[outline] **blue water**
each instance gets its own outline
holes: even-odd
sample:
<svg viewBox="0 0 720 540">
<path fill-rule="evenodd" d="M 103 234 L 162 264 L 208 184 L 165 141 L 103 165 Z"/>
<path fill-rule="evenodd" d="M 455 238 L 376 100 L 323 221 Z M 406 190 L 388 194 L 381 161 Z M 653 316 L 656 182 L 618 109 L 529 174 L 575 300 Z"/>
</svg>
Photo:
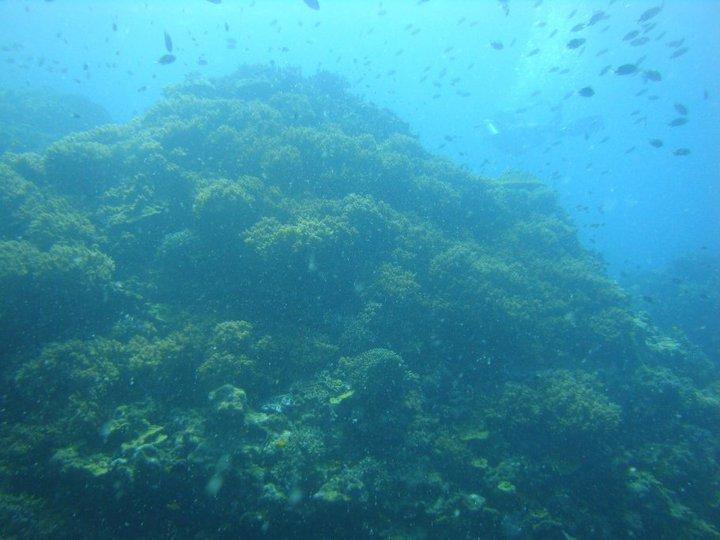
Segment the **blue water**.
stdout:
<svg viewBox="0 0 720 540">
<path fill-rule="evenodd" d="M 148 109 L 162 94 L 162 89 L 197 71 L 209 77 L 230 73 L 239 63 L 272 62 L 281 66 L 301 66 L 306 75 L 322 69 L 346 76 L 353 92 L 399 114 L 427 145 L 483 174 L 492 175 L 510 169 L 529 172 L 558 190 L 564 207 L 574 216 L 586 245 L 601 252 L 613 271 L 658 268 L 682 254 L 706 247 L 712 254 L 720 252 L 720 85 L 720 67 L 715 54 L 720 48 L 720 2 L 668 0 L 661 12 L 646 23 L 653 25 L 645 45 L 633 46 L 622 37 L 639 26 L 638 17 L 656 3 L 643 1 L 623 2 L 508 2 L 509 15 L 500 2 L 446 1 L 324 1 L 316 12 L 299 0 L 227 1 L 217 4 L 202 0 L 93 2 L 89 1 L 0 2 L 0 46 L 20 45 L 19 50 L 0 54 L 3 67 L 0 83 L 3 87 L 43 87 L 85 95 L 105 107 L 116 121 L 126 121 Z M 640 68 L 660 71 L 661 82 L 646 81 L 642 75 L 616 76 L 612 69 L 645 56 Z M 169 66 L 155 63 L 164 53 L 164 31 L 172 35 L 177 61 Z M 689 123 L 678 128 L 666 125 L 678 115 L 672 105 L 677 102 L 687 106 Z M 564 136 L 561 130 L 589 117 L 597 123 L 586 140 L 582 127 Z M 608 17 L 575 33 L 570 29 L 602 10 Z M 688 52 L 673 60 L 667 43 L 682 39 Z M 594 97 L 564 96 L 587 86 L 595 90 Z M 567 49 L 567 42 L 577 37 L 587 40 L 579 49 Z M 689 148 L 691 155 L 673 156 L 676 148 Z M 660 138 L 665 145 L 657 150 L 647 141 Z M 604 77 L 598 74 L 607 64 L 613 67 Z M 500 131 L 496 137 L 488 127 L 488 120 Z M 492 41 L 502 42 L 503 50 L 493 49 Z"/>
</svg>

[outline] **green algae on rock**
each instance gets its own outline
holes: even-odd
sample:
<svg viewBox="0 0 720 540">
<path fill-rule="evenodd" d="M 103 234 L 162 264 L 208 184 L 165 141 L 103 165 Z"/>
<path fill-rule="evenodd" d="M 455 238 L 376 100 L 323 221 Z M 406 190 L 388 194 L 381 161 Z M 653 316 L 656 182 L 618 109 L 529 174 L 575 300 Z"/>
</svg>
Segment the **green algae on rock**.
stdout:
<svg viewBox="0 0 720 540">
<path fill-rule="evenodd" d="M 33 537 L 361 537 L 498 537 L 510 530 L 531 537 L 636 536 L 718 538 L 720 378 L 716 364 L 640 319 L 624 291 L 604 274 L 602 263 L 578 243 L 573 225 L 542 182 L 514 173 L 499 179 L 482 178 L 425 151 L 400 120 L 346 93 L 342 82 L 324 74 L 305 79 L 293 70 L 249 66 L 218 80 L 192 79 L 172 89 L 147 114 L 125 125 L 105 126 L 61 139 L 39 154 L 7 154 L 0 165 L 0 259 L 3 421 L 0 425 L 0 530 Z"/>
</svg>

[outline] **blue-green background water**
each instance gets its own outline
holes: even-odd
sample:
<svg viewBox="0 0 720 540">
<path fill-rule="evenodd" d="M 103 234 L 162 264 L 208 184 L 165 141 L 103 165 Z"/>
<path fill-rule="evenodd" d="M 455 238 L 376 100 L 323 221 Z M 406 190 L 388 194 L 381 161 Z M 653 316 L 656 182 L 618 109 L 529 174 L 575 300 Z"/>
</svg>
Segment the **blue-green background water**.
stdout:
<svg viewBox="0 0 720 540">
<path fill-rule="evenodd" d="M 427 145 L 483 174 L 494 174 L 509 169 L 527 171 L 556 188 L 566 209 L 575 216 L 587 246 L 600 251 L 615 271 L 658 268 L 680 255 L 706 247 L 712 253 L 719 252 L 720 209 L 720 68 L 715 55 L 720 46 L 720 4 L 710 0 L 672 0 L 652 19 L 647 44 L 633 46 L 622 38 L 633 29 L 645 30 L 637 21 L 655 2 L 547 2 L 509 1 L 507 16 L 501 2 L 448 0 L 367 2 L 350 0 L 321 2 L 321 9 L 313 12 L 301 0 L 225 0 L 218 5 L 204 0 L 95 2 L 59 0 L 53 2 L 4 0 L 0 3 L 1 45 L 10 49 L 0 54 L 2 87 L 44 88 L 85 95 L 105 107 L 116 121 L 125 121 L 145 110 L 161 96 L 163 88 L 196 71 L 211 77 L 229 73 L 240 63 L 273 62 L 281 66 L 300 66 L 307 75 L 324 68 L 347 78 L 353 92 L 399 114 Z M 661 82 L 645 81 L 642 75 L 614 76 L 612 69 L 643 57 L 642 68 L 660 71 Z M 172 35 L 177 61 L 169 66 L 155 63 L 164 52 L 164 31 Z M 673 128 L 666 124 L 678 116 L 672 104 L 678 102 L 687 106 L 689 123 Z M 672 60 L 668 43 L 681 39 L 688 53 Z M 602 10 L 608 17 L 573 33 L 572 28 Z M 587 85 L 595 90 L 594 97 L 565 96 Z M 579 49 L 568 49 L 566 43 L 573 38 L 587 39 Z M 671 153 L 678 148 L 690 148 L 691 155 L 678 157 Z M 656 137 L 665 143 L 658 150 L 647 143 Z M 499 129 L 497 137 L 488 129 L 487 120 Z M 604 77 L 598 74 L 607 64 L 613 67 Z M 489 44 L 499 41 L 505 47 L 498 51 Z"/>
</svg>

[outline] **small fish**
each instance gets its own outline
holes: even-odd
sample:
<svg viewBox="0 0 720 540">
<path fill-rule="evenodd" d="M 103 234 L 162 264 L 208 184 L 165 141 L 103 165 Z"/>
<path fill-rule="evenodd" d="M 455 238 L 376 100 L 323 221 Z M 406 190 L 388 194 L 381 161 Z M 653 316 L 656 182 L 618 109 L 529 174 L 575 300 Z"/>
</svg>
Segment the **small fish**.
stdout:
<svg viewBox="0 0 720 540">
<path fill-rule="evenodd" d="M 686 156 L 690 154 L 691 150 L 687 148 L 677 148 L 673 153 L 673 155 L 678 156 Z"/>
<path fill-rule="evenodd" d="M 175 62 L 176 58 L 173 54 L 165 54 L 157 60 L 157 63 L 163 65 L 167 65 L 172 63 Z"/>
<path fill-rule="evenodd" d="M 650 139 L 649 142 L 649 144 L 655 148 L 659 148 L 663 146 L 663 141 L 659 139 Z"/>
<path fill-rule="evenodd" d="M 592 87 L 588 86 L 578 90 L 578 94 L 583 97 L 592 97 L 595 93 L 595 92 Z"/>
<path fill-rule="evenodd" d="M 320 8 L 318 0 L 304 0 L 304 3 L 310 8 L 314 10 L 319 10 Z"/>
<path fill-rule="evenodd" d="M 629 75 L 637 73 L 638 69 L 637 65 L 633 64 L 624 64 L 615 69 L 615 75 Z"/>
<path fill-rule="evenodd" d="M 662 6 L 657 6 L 652 8 L 648 9 L 642 13 L 638 20 L 638 23 L 643 23 L 648 21 L 653 18 L 657 15 L 662 11 Z"/>
<path fill-rule="evenodd" d="M 577 32 L 585 28 L 585 23 L 580 23 L 578 24 L 577 24 L 571 28 L 571 32 Z"/>
<path fill-rule="evenodd" d="M 599 76 L 603 76 L 604 75 L 611 69 L 611 65 L 606 65 L 606 66 L 602 68 L 603 69 L 599 72 Z"/>
<path fill-rule="evenodd" d="M 206 0 L 209 2 L 213 4 L 220 4 L 222 0 Z"/>
<path fill-rule="evenodd" d="M 682 39 L 671 41 L 666 44 L 668 47 L 673 48 L 677 48 L 684 44 L 685 38 L 682 38 Z"/>
<path fill-rule="evenodd" d="M 653 304 L 655 303 L 655 299 L 652 297 L 648 295 L 643 295 L 642 298 L 645 302 Z"/>
<path fill-rule="evenodd" d="M 492 41 L 490 44 L 494 50 L 502 50 L 504 47 L 505 46 L 501 43 L 503 42 L 496 41 Z"/>
<path fill-rule="evenodd" d="M 672 127 L 676 127 L 680 126 L 685 125 L 688 121 L 687 117 L 679 117 L 675 119 L 668 123 L 668 126 Z"/>
<path fill-rule="evenodd" d="M 671 54 L 670 59 L 674 59 L 679 57 L 683 55 L 689 50 L 688 47 L 683 47 L 678 49 L 677 49 Z"/>
<path fill-rule="evenodd" d="M 606 15 L 604 11 L 597 11 L 592 15 L 587 24 L 589 26 L 591 26 L 601 21 L 610 18 Z"/>
<path fill-rule="evenodd" d="M 623 38 L 623 41 L 629 41 L 634 39 L 639 35 L 640 31 L 638 30 L 633 30 L 625 35 Z"/>
<path fill-rule="evenodd" d="M 534 56 L 540 52 L 540 49 L 538 48 L 534 48 L 536 49 L 532 49 L 527 55 L 527 57 L 530 57 Z"/>
<path fill-rule="evenodd" d="M 644 36 L 639 38 L 635 39 L 630 42 L 630 45 L 635 47 L 644 45 L 644 44 L 648 43 L 650 39 L 648 37 Z"/>
<path fill-rule="evenodd" d="M 677 102 L 673 104 L 675 109 L 680 115 L 685 116 L 687 116 L 688 112 L 688 111 L 687 107 L 680 103 Z"/>
<path fill-rule="evenodd" d="M 586 39 L 582 38 L 577 38 L 570 40 L 566 45 L 568 49 L 576 49 L 583 45 L 586 41 Z"/>
<path fill-rule="evenodd" d="M 164 32 L 164 37 L 165 47 L 168 53 L 172 53 L 173 51 L 173 44 L 171 36 L 169 35 L 167 31 Z"/>
<path fill-rule="evenodd" d="M 655 70 L 646 70 L 644 71 L 643 72 L 643 77 L 646 81 L 659 82 L 663 79 L 659 71 Z"/>
</svg>

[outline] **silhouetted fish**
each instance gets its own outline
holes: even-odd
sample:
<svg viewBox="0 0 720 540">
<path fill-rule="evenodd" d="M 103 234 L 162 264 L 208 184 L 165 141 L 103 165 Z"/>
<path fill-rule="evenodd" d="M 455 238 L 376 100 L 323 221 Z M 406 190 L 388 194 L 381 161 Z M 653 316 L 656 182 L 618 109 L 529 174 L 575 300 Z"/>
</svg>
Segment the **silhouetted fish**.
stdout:
<svg viewBox="0 0 720 540">
<path fill-rule="evenodd" d="M 581 88 L 578 92 L 579 95 L 583 97 L 592 97 L 595 93 L 595 91 L 590 86 L 586 86 L 588 87 Z"/>
<path fill-rule="evenodd" d="M 637 65 L 633 64 L 624 64 L 615 69 L 615 73 L 618 75 L 628 75 L 637 73 L 638 69 Z"/>
<path fill-rule="evenodd" d="M 158 65 L 159 64 L 166 65 L 175 62 L 176 58 L 174 55 L 170 54 L 165 54 L 157 60 Z"/>
<path fill-rule="evenodd" d="M 688 121 L 687 117 L 679 117 L 675 119 L 668 123 L 668 126 L 672 127 L 676 127 L 681 126 L 687 123 Z"/>
<path fill-rule="evenodd" d="M 576 38 L 569 41 L 566 46 L 570 49 L 574 49 L 578 48 L 583 45 L 586 41 L 586 39 L 582 38 Z"/>
<path fill-rule="evenodd" d="M 643 12 L 638 20 L 638 23 L 643 23 L 651 19 L 657 15 L 662 11 L 662 6 L 657 6 L 646 10 Z"/>
<path fill-rule="evenodd" d="M 673 153 L 673 155 L 678 156 L 685 156 L 690 154 L 691 150 L 687 148 L 677 148 Z"/>
<path fill-rule="evenodd" d="M 675 110 L 680 114 L 685 117 L 688 113 L 688 109 L 683 104 L 676 102 L 674 105 Z"/>
<path fill-rule="evenodd" d="M 659 139 L 650 139 L 649 142 L 650 145 L 656 148 L 659 148 L 663 146 L 663 141 Z"/>
<path fill-rule="evenodd" d="M 659 71 L 655 70 L 646 70 L 644 71 L 643 72 L 643 76 L 646 81 L 649 80 L 649 81 L 658 82 L 662 80 L 662 77 Z"/>
<path fill-rule="evenodd" d="M 504 47 L 502 43 L 502 42 L 497 41 L 493 41 L 490 43 L 494 50 L 502 50 Z"/>
<path fill-rule="evenodd" d="M 166 30 L 164 33 L 164 40 L 166 49 L 168 53 L 172 53 L 173 51 L 173 43 L 171 37 Z"/>
<path fill-rule="evenodd" d="M 318 0 L 304 0 L 304 3 L 309 7 L 314 10 L 319 10 L 320 8 Z"/>
<path fill-rule="evenodd" d="M 609 18 L 605 13 L 604 11 L 596 11 L 591 17 L 588 22 L 588 26 L 591 26 L 601 21 Z"/>
<path fill-rule="evenodd" d="M 628 41 L 632 40 L 638 36 L 640 32 L 639 30 L 633 30 L 625 35 L 623 38 L 623 41 Z"/>
<path fill-rule="evenodd" d="M 683 47 L 676 50 L 671 54 L 670 58 L 672 59 L 677 58 L 683 55 L 688 51 L 688 47 Z"/>
</svg>

